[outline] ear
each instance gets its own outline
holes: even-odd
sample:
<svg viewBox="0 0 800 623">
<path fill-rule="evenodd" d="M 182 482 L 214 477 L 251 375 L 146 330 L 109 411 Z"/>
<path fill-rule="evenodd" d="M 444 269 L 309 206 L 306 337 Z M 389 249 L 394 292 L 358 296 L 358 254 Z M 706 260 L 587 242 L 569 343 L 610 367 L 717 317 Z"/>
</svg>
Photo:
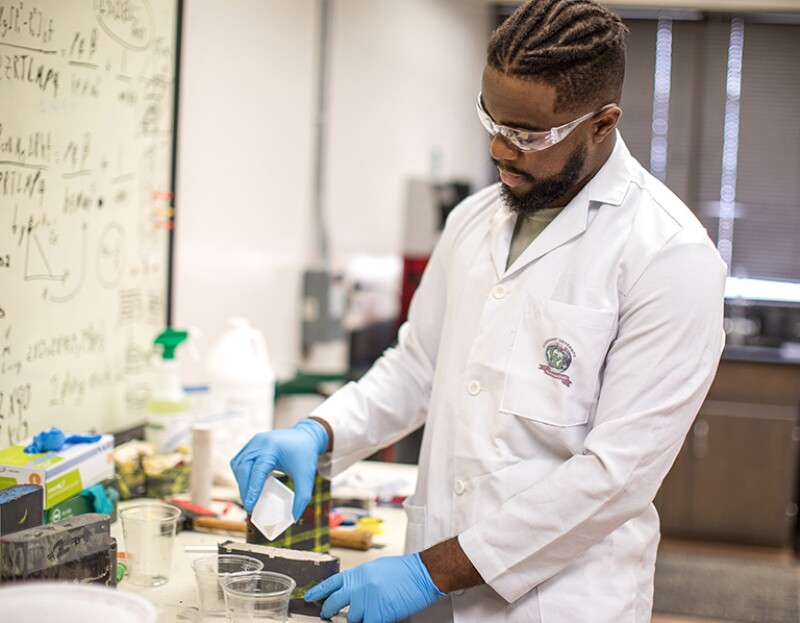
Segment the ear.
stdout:
<svg viewBox="0 0 800 623">
<path fill-rule="evenodd" d="M 602 111 L 594 121 L 593 131 L 593 139 L 595 143 L 600 143 L 608 137 L 614 130 L 622 113 L 622 109 L 618 105 L 613 105 Z"/>
</svg>

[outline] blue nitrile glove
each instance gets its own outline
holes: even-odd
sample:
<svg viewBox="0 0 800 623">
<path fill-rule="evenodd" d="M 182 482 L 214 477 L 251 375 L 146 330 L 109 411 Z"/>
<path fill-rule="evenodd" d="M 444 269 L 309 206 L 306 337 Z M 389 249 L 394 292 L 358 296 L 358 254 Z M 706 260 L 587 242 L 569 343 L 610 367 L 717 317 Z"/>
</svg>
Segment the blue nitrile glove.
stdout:
<svg viewBox="0 0 800 623">
<path fill-rule="evenodd" d="M 258 433 L 246 444 L 230 462 L 245 510 L 251 513 L 267 478 L 273 470 L 277 469 L 287 474 L 294 482 L 294 491 L 293 516 L 297 521 L 311 499 L 318 458 L 326 449 L 328 444 L 328 433 L 323 425 L 311 419 L 304 419 L 291 428 Z"/>
<path fill-rule="evenodd" d="M 90 498 L 93 506 L 94 512 L 104 514 L 112 514 L 114 507 L 114 502 L 102 484 L 96 484 L 81 492 L 81 496 Z M 116 493 L 112 489 L 111 492 Z"/>
<path fill-rule="evenodd" d="M 57 427 L 51 427 L 50 431 L 44 431 L 34 436 L 32 443 L 25 448 L 24 452 L 30 454 L 35 454 L 60 450 L 67 443 L 92 443 L 97 441 L 101 438 L 101 434 L 95 434 L 83 435 L 75 434 L 67 437 L 63 431 Z"/>
<path fill-rule="evenodd" d="M 349 603 L 348 623 L 391 623 L 402 620 L 426 608 L 445 595 L 436 587 L 419 555 L 415 554 L 380 558 L 334 575 L 308 590 L 305 595 L 305 601 L 310 602 L 325 600 L 321 612 L 321 618 L 330 619 Z"/>
<path fill-rule="evenodd" d="M 43 431 L 34 436 L 31 444 L 24 449 L 24 453 L 35 454 L 51 451 L 58 451 L 63 447 L 66 437 L 62 430 L 56 427 L 51 427 L 50 431 Z"/>
</svg>

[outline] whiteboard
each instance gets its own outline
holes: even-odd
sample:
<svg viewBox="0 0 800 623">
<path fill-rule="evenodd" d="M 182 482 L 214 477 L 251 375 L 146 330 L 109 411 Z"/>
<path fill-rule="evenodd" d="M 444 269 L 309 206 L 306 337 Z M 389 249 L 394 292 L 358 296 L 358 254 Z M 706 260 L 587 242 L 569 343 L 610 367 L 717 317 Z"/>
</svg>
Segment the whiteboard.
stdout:
<svg viewBox="0 0 800 623">
<path fill-rule="evenodd" d="M 111 431 L 141 422 L 150 385 L 149 358 L 153 338 L 165 325 L 168 312 L 169 241 L 172 224 L 172 161 L 178 0 L 0 0 L 0 449 L 56 424 L 66 431 Z"/>
</svg>

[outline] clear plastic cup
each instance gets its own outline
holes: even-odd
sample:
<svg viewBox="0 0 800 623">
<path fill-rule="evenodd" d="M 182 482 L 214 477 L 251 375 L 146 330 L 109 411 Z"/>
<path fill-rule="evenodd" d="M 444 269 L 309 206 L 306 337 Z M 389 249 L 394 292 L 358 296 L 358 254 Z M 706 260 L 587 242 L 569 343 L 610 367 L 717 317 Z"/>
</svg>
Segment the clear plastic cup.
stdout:
<svg viewBox="0 0 800 623">
<path fill-rule="evenodd" d="M 148 587 L 159 586 L 167 583 L 170 577 L 173 547 L 180 511 L 177 507 L 161 502 L 154 501 L 129 505 L 119 511 L 124 537 L 128 579 L 131 584 Z"/>
<path fill-rule="evenodd" d="M 198 591 L 200 610 L 204 616 L 226 616 L 224 593 L 220 585 L 220 579 L 228 574 L 233 573 L 260 571 L 263 567 L 263 563 L 252 557 L 241 555 L 226 554 L 207 556 L 196 560 L 191 564 L 195 573 Z"/>
<path fill-rule="evenodd" d="M 226 575 L 219 580 L 224 593 L 227 615 L 230 621 L 237 623 L 248 623 L 285 622 L 288 617 L 289 602 L 296 584 L 293 579 L 285 575 L 273 572 L 257 571 L 258 572 L 239 573 Z"/>
</svg>

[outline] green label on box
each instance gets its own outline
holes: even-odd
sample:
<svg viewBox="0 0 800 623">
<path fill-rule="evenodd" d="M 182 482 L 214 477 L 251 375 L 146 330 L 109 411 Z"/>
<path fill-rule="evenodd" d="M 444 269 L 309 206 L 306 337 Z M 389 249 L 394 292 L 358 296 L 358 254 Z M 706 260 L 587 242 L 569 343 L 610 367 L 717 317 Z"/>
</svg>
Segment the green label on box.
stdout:
<svg viewBox="0 0 800 623">
<path fill-rule="evenodd" d="M 75 469 L 46 483 L 45 490 L 45 508 L 49 508 L 56 504 L 81 492 L 83 488 L 81 481 L 79 469 Z"/>
<path fill-rule="evenodd" d="M 18 484 L 17 480 L 14 478 L 0 477 L 0 490 L 14 486 Z"/>
<path fill-rule="evenodd" d="M 56 522 L 86 513 L 94 512 L 93 506 L 89 498 L 79 494 L 55 505 L 45 512 L 45 523 L 49 523 Z"/>
<path fill-rule="evenodd" d="M 24 453 L 24 446 L 12 446 L 0 451 L 0 464 L 21 467 L 29 464 L 39 458 L 46 456 L 47 453 L 29 454 Z"/>
</svg>

